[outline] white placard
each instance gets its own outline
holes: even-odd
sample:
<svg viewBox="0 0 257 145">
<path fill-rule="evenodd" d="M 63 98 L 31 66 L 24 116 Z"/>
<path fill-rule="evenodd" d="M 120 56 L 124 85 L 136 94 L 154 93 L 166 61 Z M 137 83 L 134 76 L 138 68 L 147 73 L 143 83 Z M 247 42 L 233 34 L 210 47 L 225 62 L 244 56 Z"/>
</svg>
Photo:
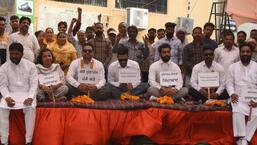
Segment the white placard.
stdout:
<svg viewBox="0 0 257 145">
<path fill-rule="evenodd" d="M 119 69 L 119 83 L 133 83 L 131 84 L 138 82 L 140 82 L 140 73 L 137 69 L 129 68 L 121 68 L 123 69 Z"/>
<path fill-rule="evenodd" d="M 244 101 L 248 101 L 248 102 L 252 100 L 256 102 L 257 100 L 257 86 L 248 87 L 250 86 L 246 87 L 243 87 L 241 90 L 241 95 Z"/>
<path fill-rule="evenodd" d="M 89 84 L 93 84 L 96 85 L 99 81 L 99 79 L 100 75 L 98 71 L 93 69 L 87 70 L 84 69 L 80 70 L 80 71 L 78 75 L 78 82 L 83 83 Z"/>
<path fill-rule="evenodd" d="M 29 98 L 28 97 L 28 92 L 12 92 L 11 94 L 10 92 L 10 97 L 15 101 L 15 105 L 12 107 L 8 107 L 7 103 L 6 103 L 5 99 L 1 98 L 3 99 L 1 99 L 0 108 L 13 109 L 21 109 L 29 107 L 35 107 L 36 105 L 36 100 L 33 100 L 32 105 L 30 106 L 26 106 L 22 103 L 26 100 L 25 99 Z"/>
<path fill-rule="evenodd" d="M 56 85 L 60 83 L 61 83 L 60 77 L 58 72 L 51 72 L 53 73 L 45 74 L 39 74 L 39 83 L 46 86 Z"/>
<path fill-rule="evenodd" d="M 164 72 L 160 72 L 160 82 L 161 86 L 167 86 L 165 87 L 171 86 L 175 87 L 176 86 L 179 84 L 179 78 L 181 74 L 179 72 L 175 71 L 162 71 Z"/>
<path fill-rule="evenodd" d="M 219 87 L 219 73 L 217 72 L 207 72 L 205 73 L 198 73 L 198 82 L 200 87 Z"/>
</svg>

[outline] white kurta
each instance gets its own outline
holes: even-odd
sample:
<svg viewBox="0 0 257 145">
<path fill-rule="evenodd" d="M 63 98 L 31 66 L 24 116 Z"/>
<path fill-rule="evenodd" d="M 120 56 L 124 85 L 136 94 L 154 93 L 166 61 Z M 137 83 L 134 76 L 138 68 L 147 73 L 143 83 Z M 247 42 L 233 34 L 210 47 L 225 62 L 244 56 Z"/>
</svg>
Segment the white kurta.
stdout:
<svg viewBox="0 0 257 145">
<path fill-rule="evenodd" d="M 110 65 L 108 69 L 108 82 L 117 87 L 120 85 L 119 80 L 119 69 L 123 69 L 122 68 L 120 65 L 119 61 L 116 61 L 111 64 Z M 139 65 L 136 61 L 130 60 L 127 61 L 127 67 L 126 65 L 125 69 L 129 69 L 129 68 L 137 70 L 137 71 L 139 74 L 141 73 L 140 70 Z M 136 87 L 141 83 L 141 76 L 139 75 L 138 79 L 137 80 L 137 81 L 132 84 L 134 89 Z"/>
<path fill-rule="evenodd" d="M 25 59 L 21 59 L 20 63 L 17 65 L 11 62 L 10 60 L 1 66 L 0 71 L 0 81 L 1 79 L 0 86 L 0 90 L 3 97 L 1 100 L 0 104 L 0 108 L 18 109 L 25 108 L 27 106 L 23 105 L 23 101 L 28 98 L 33 98 L 32 108 L 36 106 L 36 97 L 38 85 L 38 77 L 37 70 L 35 64 Z M 12 97 L 15 101 L 15 106 L 11 108 L 7 106 L 5 99 L 7 97 Z"/>
<path fill-rule="evenodd" d="M 237 94 L 239 97 L 239 102 L 237 103 L 232 103 L 233 112 L 241 113 L 245 115 L 249 115 L 249 109 L 248 102 L 245 102 L 241 96 L 242 90 L 244 88 L 248 86 L 256 86 L 257 84 L 257 63 L 253 61 L 252 60 L 248 66 L 244 66 L 240 61 L 233 64 L 229 67 L 228 75 L 226 83 L 227 90 L 230 96 L 233 94 Z M 257 108 L 253 108 L 252 111 L 252 115 L 257 115 Z"/>
</svg>

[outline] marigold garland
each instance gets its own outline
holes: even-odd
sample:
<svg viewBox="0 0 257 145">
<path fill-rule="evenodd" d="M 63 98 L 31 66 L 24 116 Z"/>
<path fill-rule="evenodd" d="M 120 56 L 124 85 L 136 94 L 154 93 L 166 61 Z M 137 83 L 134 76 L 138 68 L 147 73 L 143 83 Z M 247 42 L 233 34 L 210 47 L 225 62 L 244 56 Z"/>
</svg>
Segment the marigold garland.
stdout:
<svg viewBox="0 0 257 145">
<path fill-rule="evenodd" d="M 81 95 L 83 96 L 78 96 L 72 99 L 71 102 L 80 103 L 92 104 L 96 102 L 93 100 L 93 99 L 86 95 Z"/>
<path fill-rule="evenodd" d="M 163 104 L 174 104 L 174 101 L 171 97 L 167 96 L 162 96 L 164 97 L 159 97 L 157 100 L 158 103 Z"/>
<path fill-rule="evenodd" d="M 120 96 L 121 100 L 139 100 L 139 96 L 134 96 L 130 94 L 127 92 L 125 93 L 124 93 Z"/>
<path fill-rule="evenodd" d="M 225 107 L 226 106 L 224 101 L 220 100 L 208 100 L 203 104 L 210 106 L 218 106 Z"/>
</svg>

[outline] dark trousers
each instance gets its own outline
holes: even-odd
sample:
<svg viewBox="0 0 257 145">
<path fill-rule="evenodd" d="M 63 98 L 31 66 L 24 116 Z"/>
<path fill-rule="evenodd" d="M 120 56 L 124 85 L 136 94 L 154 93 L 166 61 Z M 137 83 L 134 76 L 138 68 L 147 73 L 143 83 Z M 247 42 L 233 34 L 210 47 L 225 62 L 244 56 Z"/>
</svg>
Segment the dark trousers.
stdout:
<svg viewBox="0 0 257 145">
<path fill-rule="evenodd" d="M 0 64 L 4 64 L 6 61 L 6 49 L 0 49 Z"/>
<path fill-rule="evenodd" d="M 189 88 L 188 94 L 193 97 L 194 102 L 195 101 L 197 101 L 201 100 L 203 104 L 207 99 L 208 101 L 208 98 L 200 93 L 200 92 L 191 87 L 192 88 Z M 228 99 L 229 97 L 228 92 L 227 94 L 226 88 L 217 98 L 213 98 L 216 99 L 221 100 Z"/>
<path fill-rule="evenodd" d="M 105 86 L 103 86 L 103 87 L 94 91 L 90 91 L 89 93 L 91 98 L 93 98 L 93 99 L 98 101 L 99 99 L 99 101 L 103 100 L 107 100 L 107 99 L 111 98 L 111 94 L 109 92 L 108 88 Z M 68 99 L 71 99 L 77 96 L 84 95 L 89 95 L 86 93 L 82 92 L 77 88 L 74 87 L 69 84 L 68 85 L 69 91 L 67 97 L 68 95 Z"/>
<path fill-rule="evenodd" d="M 149 72 L 147 71 L 141 71 L 141 78 L 142 82 L 143 82 L 147 83 L 148 81 L 148 76 Z"/>
<path fill-rule="evenodd" d="M 117 87 L 109 83 L 108 82 L 107 87 L 109 91 L 108 95 L 109 94 L 111 94 L 112 98 L 115 99 L 120 99 L 121 94 L 122 94 L 128 91 L 128 88 L 126 87 Z M 134 95 L 138 96 L 143 94 L 146 93 L 146 92 L 148 88 L 149 87 L 147 83 L 143 83 L 139 84 L 135 89 L 134 87 L 131 91 L 131 94 Z"/>
</svg>

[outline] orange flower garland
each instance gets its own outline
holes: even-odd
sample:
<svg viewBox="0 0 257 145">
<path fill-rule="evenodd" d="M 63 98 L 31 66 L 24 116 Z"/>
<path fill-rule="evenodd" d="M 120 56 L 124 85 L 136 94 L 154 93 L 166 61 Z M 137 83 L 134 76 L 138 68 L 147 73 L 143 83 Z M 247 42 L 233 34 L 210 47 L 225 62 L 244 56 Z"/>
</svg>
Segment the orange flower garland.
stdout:
<svg viewBox="0 0 257 145">
<path fill-rule="evenodd" d="M 158 103 L 163 104 L 174 104 L 174 100 L 170 97 L 168 96 L 164 96 L 157 99 L 157 101 Z"/>
<path fill-rule="evenodd" d="M 134 96 L 130 94 L 127 92 L 125 93 L 124 93 L 120 96 L 121 100 L 139 100 L 139 96 Z"/>
<path fill-rule="evenodd" d="M 218 106 L 225 107 L 226 106 L 224 102 L 225 101 L 219 100 L 208 100 L 203 104 L 210 106 Z"/>
<path fill-rule="evenodd" d="M 80 103 L 92 104 L 96 102 L 93 100 L 93 99 L 86 95 L 81 95 L 83 96 L 78 96 L 72 99 L 71 102 Z"/>
</svg>

